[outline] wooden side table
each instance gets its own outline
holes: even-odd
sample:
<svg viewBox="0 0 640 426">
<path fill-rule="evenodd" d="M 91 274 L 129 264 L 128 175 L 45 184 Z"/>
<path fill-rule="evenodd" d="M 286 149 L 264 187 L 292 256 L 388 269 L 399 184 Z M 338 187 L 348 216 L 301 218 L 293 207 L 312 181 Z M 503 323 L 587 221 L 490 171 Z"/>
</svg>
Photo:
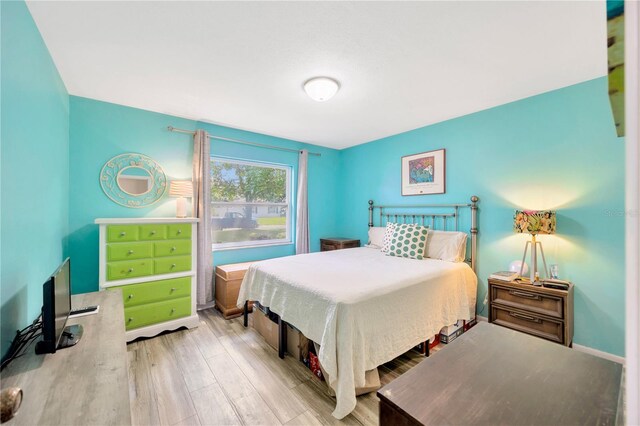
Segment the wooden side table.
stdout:
<svg viewBox="0 0 640 426">
<path fill-rule="evenodd" d="M 356 239 L 342 238 L 324 238 L 320 239 L 321 251 L 329 251 L 350 248 L 360 247 L 360 240 Z"/>
<path fill-rule="evenodd" d="M 566 291 L 536 286 L 526 283 L 508 282 L 489 278 L 488 283 L 489 307 L 489 322 L 568 346 L 572 346 L 573 334 L 573 301 L 574 289 L 573 285 Z"/>
</svg>

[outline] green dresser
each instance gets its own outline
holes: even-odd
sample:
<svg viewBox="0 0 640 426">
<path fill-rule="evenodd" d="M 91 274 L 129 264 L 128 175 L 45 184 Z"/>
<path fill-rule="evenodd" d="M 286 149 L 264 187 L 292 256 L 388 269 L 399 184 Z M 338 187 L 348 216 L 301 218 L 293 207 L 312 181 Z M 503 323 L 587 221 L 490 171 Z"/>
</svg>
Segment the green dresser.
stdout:
<svg viewBox="0 0 640 426">
<path fill-rule="evenodd" d="M 196 233 L 197 219 L 97 219 L 96 223 L 100 226 L 100 290 L 121 289 L 123 294 L 125 327 L 128 341 L 141 337 L 149 337 L 166 330 L 170 330 L 185 326 L 190 328 L 197 326 L 199 322 L 195 309 L 195 292 L 196 284 L 195 267 Z"/>
</svg>

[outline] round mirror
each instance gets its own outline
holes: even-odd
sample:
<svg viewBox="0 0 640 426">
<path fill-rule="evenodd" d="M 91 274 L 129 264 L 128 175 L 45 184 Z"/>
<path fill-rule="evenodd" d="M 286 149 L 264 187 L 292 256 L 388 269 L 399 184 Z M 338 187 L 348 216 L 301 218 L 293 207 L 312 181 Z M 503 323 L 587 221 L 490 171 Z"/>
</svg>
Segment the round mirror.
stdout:
<svg viewBox="0 0 640 426">
<path fill-rule="evenodd" d="M 148 193 L 152 188 L 152 178 L 149 172 L 144 169 L 145 168 L 134 166 L 129 166 L 121 170 L 118 174 L 117 179 L 117 183 L 121 190 L 130 195 L 140 195 Z"/>
<path fill-rule="evenodd" d="M 145 207 L 156 202 L 164 195 L 167 185 L 166 177 L 161 167 L 153 159 L 141 154 L 130 153 L 116 156 L 108 161 L 104 166 L 100 174 L 100 183 L 103 190 L 110 199 L 119 204 L 127 207 L 136 208 Z"/>
</svg>

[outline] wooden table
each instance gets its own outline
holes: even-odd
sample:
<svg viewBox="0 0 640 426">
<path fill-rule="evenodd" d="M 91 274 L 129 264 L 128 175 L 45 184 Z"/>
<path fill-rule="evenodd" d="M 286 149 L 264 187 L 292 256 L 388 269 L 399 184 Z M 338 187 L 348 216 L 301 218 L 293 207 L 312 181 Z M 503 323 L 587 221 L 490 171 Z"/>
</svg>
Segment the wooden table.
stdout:
<svg viewBox="0 0 640 426">
<path fill-rule="evenodd" d="M 320 241 L 321 251 L 326 251 L 339 250 L 343 249 L 350 248 L 360 247 L 360 239 L 355 239 L 335 237 L 333 238 L 321 238 Z"/>
<path fill-rule="evenodd" d="M 55 425 L 131 425 L 123 304 L 121 290 L 90 293 L 72 296 L 72 307 L 100 305 L 99 313 L 68 320 L 67 325 L 82 324 L 84 333 L 77 345 L 60 350 L 53 354 L 35 355 L 34 344 L 30 345 L 25 355 L 13 361 L 2 373 L 1 388 L 16 386 L 23 389 L 23 402 L 16 416 L 3 425 L 34 425 L 38 424 Z"/>
<path fill-rule="evenodd" d="M 619 397 L 622 365 L 521 333 L 484 322 L 479 324 L 415 367 L 378 391 L 380 399 L 380 425 L 450 424 L 479 425 L 602 425 L 615 424 Z"/>
</svg>

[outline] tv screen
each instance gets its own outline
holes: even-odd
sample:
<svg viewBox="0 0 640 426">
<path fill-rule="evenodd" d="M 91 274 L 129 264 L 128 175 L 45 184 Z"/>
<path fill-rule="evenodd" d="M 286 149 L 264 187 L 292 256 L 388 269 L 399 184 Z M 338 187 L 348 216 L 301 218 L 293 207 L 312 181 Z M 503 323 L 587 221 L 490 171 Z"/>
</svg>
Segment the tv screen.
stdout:
<svg viewBox="0 0 640 426">
<path fill-rule="evenodd" d="M 36 344 L 36 353 L 54 353 L 58 347 L 66 325 L 67 320 L 71 310 L 70 268 L 70 260 L 68 257 L 63 263 L 47 280 L 43 286 L 43 301 L 42 316 L 43 336 L 42 340 Z"/>
</svg>

